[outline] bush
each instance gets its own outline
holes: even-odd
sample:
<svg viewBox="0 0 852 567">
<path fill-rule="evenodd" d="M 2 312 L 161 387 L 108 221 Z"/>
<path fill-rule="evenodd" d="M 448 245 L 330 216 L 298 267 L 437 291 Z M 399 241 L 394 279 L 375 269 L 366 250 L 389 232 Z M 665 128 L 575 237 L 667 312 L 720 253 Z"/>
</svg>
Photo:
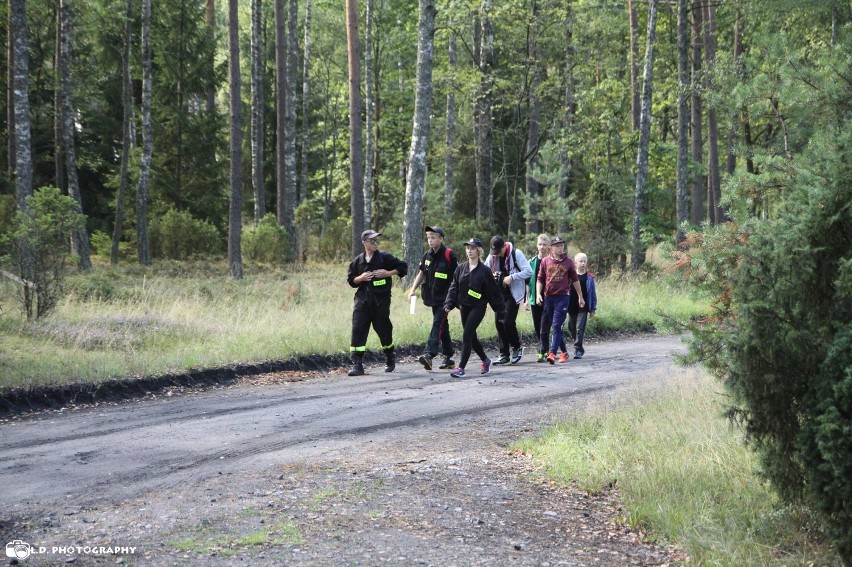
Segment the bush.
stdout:
<svg viewBox="0 0 852 567">
<path fill-rule="evenodd" d="M 291 252 L 285 228 L 277 224 L 277 219 L 273 213 L 267 213 L 257 225 L 244 231 L 241 240 L 242 259 L 256 262 L 272 264 L 279 264 L 284 262 Z"/>
<path fill-rule="evenodd" d="M 65 278 L 69 249 L 69 234 L 71 230 L 79 230 L 85 227 L 85 216 L 77 212 L 77 203 L 73 198 L 62 195 L 56 187 L 42 187 L 26 199 L 28 214 L 20 211 L 15 214 L 11 232 L 4 238 L 11 246 L 11 257 L 14 271 L 21 281 L 19 298 L 24 312 L 28 319 L 45 317 L 52 311 L 65 292 Z"/>
<path fill-rule="evenodd" d="M 193 218 L 189 212 L 170 209 L 161 217 L 152 221 L 150 229 L 151 248 L 154 255 L 161 258 L 183 260 L 200 255 L 211 254 L 218 255 L 223 253 L 223 240 L 215 226 L 208 221 Z"/>
</svg>

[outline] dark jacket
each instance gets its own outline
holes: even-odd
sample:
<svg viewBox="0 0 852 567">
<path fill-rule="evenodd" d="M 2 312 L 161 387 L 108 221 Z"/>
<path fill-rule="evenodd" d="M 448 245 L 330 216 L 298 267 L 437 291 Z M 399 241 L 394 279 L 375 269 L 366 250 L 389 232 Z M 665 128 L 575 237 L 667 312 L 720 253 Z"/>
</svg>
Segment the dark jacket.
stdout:
<svg viewBox="0 0 852 567">
<path fill-rule="evenodd" d="M 369 298 L 390 300 L 392 284 L 392 277 L 362 282 L 358 284 L 354 282 L 354 279 L 365 272 L 381 269 L 388 270 L 397 270 L 400 278 L 407 274 L 408 267 L 405 262 L 388 253 L 377 251 L 367 263 L 364 253 L 359 254 L 350 264 L 348 270 L 347 281 L 350 286 L 357 289 L 355 296 L 355 303 L 363 303 Z"/>
<path fill-rule="evenodd" d="M 424 304 L 428 306 L 443 306 L 455 271 L 458 266 L 458 262 L 455 252 L 446 248 L 443 243 L 436 252 L 430 248 L 424 255 L 418 269 L 424 273 L 424 281 L 421 288 L 421 294 Z M 447 260 L 447 254 L 449 250 L 449 264 Z"/>
<path fill-rule="evenodd" d="M 444 306 L 446 310 L 462 306 L 471 307 L 488 303 L 499 319 L 505 316 L 506 307 L 502 292 L 489 269 L 481 261 L 472 271 L 468 262 L 462 262 L 454 273 Z"/>
</svg>

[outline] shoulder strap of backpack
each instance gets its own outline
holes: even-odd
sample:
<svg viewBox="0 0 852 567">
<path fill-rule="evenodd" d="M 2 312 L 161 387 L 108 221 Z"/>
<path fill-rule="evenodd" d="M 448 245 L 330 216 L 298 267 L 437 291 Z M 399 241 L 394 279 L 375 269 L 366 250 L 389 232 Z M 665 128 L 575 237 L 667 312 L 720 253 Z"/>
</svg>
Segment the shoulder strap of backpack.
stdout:
<svg viewBox="0 0 852 567">
<path fill-rule="evenodd" d="M 451 255 L 452 249 L 448 247 L 445 247 L 445 258 L 448 265 L 449 268 L 452 264 L 451 259 Z"/>
</svg>

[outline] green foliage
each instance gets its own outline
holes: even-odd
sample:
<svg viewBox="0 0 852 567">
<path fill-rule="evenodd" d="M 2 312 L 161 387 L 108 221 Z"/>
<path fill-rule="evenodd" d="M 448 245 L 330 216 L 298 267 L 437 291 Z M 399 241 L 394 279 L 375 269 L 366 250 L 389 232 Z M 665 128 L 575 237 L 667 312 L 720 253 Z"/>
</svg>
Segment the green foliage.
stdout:
<svg viewBox="0 0 852 567">
<path fill-rule="evenodd" d="M 85 225 L 85 216 L 76 212 L 77 206 L 73 198 L 62 195 L 56 187 L 42 187 L 26 199 L 28 212 L 18 211 L 15 216 L 11 232 L 5 237 L 11 242 L 13 270 L 22 281 L 18 295 L 22 308 L 28 319 L 45 317 L 54 309 L 64 293 L 70 231 L 82 229 Z"/>
<path fill-rule="evenodd" d="M 251 261 L 270 264 L 281 264 L 290 255 L 290 247 L 285 228 L 277 224 L 276 216 L 272 213 L 267 213 L 258 224 L 244 231 L 241 241 L 243 259 Z"/>
<path fill-rule="evenodd" d="M 215 226 L 210 221 L 194 219 L 189 212 L 170 209 L 162 217 L 152 220 L 150 227 L 150 234 L 152 251 L 156 257 L 181 260 L 200 255 L 213 254 L 221 254 L 223 250 L 222 238 Z"/>
<path fill-rule="evenodd" d="M 0 258 L 10 252 L 9 247 L 4 244 L 4 237 L 12 226 L 13 221 L 17 207 L 16 199 L 14 195 L 0 195 Z"/>
<path fill-rule="evenodd" d="M 786 175 L 773 175 L 774 182 L 783 181 L 776 218 L 761 222 L 752 217 L 690 238 L 695 246 L 682 256 L 692 280 L 715 295 L 711 317 L 695 326 L 690 348 L 690 359 L 703 362 L 724 381 L 733 398 L 728 415 L 743 425 L 748 438 L 761 456 L 763 473 L 786 499 L 810 498 L 822 512 L 840 550 L 852 551 L 852 500 L 848 484 L 852 454 L 849 432 L 852 415 L 850 337 L 852 330 L 852 304 L 847 287 L 852 248 L 852 87 L 829 73 L 819 87 L 826 98 L 822 116 L 830 119 L 815 136 L 801 159 L 782 164 Z"/>
</svg>

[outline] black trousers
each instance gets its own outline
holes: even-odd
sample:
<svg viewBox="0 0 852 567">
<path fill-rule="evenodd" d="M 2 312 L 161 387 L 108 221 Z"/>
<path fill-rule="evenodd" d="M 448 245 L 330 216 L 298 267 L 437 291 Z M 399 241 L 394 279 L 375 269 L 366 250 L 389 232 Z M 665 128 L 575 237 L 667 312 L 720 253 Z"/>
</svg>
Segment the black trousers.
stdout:
<svg viewBox="0 0 852 567">
<path fill-rule="evenodd" d="M 539 344 L 541 335 L 541 326 L 544 309 L 543 304 L 533 304 L 529 306 L 531 310 L 534 328 L 534 334 L 536 339 L 536 343 Z M 539 348 L 540 351 L 540 345 Z"/>
<path fill-rule="evenodd" d="M 575 353 L 584 354 L 583 342 L 587 323 L 588 311 L 584 310 L 576 312 L 569 312 L 569 331 L 574 341 L 574 349 Z"/>
<path fill-rule="evenodd" d="M 351 340 L 350 352 L 361 353 L 365 352 L 367 340 L 371 324 L 379 338 L 382 348 L 387 349 L 394 346 L 392 336 L 393 326 L 390 320 L 390 296 L 382 297 L 370 297 L 362 302 L 356 302 L 353 310 Z"/>
<path fill-rule="evenodd" d="M 478 339 L 476 332 L 485 315 L 486 309 L 486 305 L 484 304 L 473 307 L 469 307 L 461 306 L 460 308 L 463 332 L 461 358 L 458 366 L 464 370 L 473 349 L 483 362 L 488 358 L 482 345 Z"/>
<path fill-rule="evenodd" d="M 449 358 L 455 353 L 451 339 L 447 315 L 442 306 L 432 306 L 433 322 L 427 344 L 427 352 L 429 356 L 433 358 L 437 356 L 440 345 L 442 353 Z"/>
<path fill-rule="evenodd" d="M 504 323 L 500 323 L 495 317 L 495 325 L 498 337 L 498 341 L 500 352 L 502 356 L 508 357 L 510 353 L 510 348 L 516 349 L 520 348 L 520 339 L 516 322 L 519 310 L 519 306 L 510 294 L 504 294 L 504 299 L 506 302 L 506 311 Z"/>
</svg>

